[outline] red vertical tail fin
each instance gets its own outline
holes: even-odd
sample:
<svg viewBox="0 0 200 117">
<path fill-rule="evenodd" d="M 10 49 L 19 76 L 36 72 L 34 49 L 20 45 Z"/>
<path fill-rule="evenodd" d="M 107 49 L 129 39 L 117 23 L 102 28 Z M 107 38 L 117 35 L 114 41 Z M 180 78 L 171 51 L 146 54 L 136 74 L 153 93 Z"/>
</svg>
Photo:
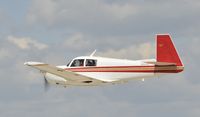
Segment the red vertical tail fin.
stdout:
<svg viewBox="0 0 200 117">
<path fill-rule="evenodd" d="M 173 43 L 171 39 L 170 35 L 166 34 L 160 34 L 159 35 L 158 34 L 156 39 L 157 43 L 157 62 L 161 62 L 174 63 L 178 66 L 183 66 L 183 65 L 179 56 Z"/>
</svg>

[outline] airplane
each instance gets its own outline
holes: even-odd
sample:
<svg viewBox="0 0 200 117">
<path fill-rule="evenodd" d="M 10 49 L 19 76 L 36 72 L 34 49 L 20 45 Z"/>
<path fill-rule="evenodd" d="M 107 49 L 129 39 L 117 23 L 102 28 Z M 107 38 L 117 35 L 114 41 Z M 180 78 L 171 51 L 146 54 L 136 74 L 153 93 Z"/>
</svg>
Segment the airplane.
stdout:
<svg viewBox="0 0 200 117">
<path fill-rule="evenodd" d="M 83 56 L 77 57 L 72 60 L 66 65 L 54 66 L 40 62 L 25 62 L 24 64 L 40 70 L 43 75 L 44 75 L 44 79 L 46 84 L 52 84 L 66 87 L 67 86 L 96 86 L 106 84 L 112 84 L 125 83 L 131 80 L 140 80 L 144 81 L 144 79 L 148 78 L 155 77 L 166 74 L 177 73 L 184 71 L 184 66 L 178 54 L 169 34 L 156 34 L 156 59 L 131 60 L 121 59 L 109 58 L 94 56 L 96 50 L 89 56 Z"/>
</svg>

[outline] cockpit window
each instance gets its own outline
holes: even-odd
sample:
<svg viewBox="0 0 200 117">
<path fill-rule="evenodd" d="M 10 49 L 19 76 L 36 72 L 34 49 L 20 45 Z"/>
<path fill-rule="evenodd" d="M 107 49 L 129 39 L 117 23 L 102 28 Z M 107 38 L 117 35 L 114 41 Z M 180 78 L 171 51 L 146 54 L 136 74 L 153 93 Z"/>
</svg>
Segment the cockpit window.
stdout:
<svg viewBox="0 0 200 117">
<path fill-rule="evenodd" d="M 71 65 L 71 67 L 75 67 L 84 66 L 84 59 L 76 59 L 76 61 L 75 59 Z"/>
<path fill-rule="evenodd" d="M 71 61 L 66 65 L 69 66 L 71 62 Z"/>
<path fill-rule="evenodd" d="M 92 59 L 87 59 L 86 62 L 86 66 L 96 66 L 97 61 Z"/>
</svg>

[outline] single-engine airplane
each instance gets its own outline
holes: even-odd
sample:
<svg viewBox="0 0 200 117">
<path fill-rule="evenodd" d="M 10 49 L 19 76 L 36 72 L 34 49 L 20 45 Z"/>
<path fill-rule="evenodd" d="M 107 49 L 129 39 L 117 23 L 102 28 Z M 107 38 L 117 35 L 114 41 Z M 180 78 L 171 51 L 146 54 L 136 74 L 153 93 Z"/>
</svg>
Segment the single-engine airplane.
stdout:
<svg viewBox="0 0 200 117">
<path fill-rule="evenodd" d="M 111 84 L 121 83 L 136 79 L 144 80 L 146 78 L 155 77 L 159 75 L 182 72 L 184 70 L 184 66 L 177 52 L 169 34 L 157 34 L 156 37 L 156 59 L 133 60 L 119 59 L 100 57 L 94 56 L 95 52 L 94 52 L 89 56 L 83 56 L 75 58 L 70 62 L 66 65 L 58 66 L 54 66 L 47 64 L 39 62 L 26 62 L 23 64 L 30 66 L 39 70 L 43 73 L 44 77 L 46 83 L 64 86 L 72 85 L 73 86 L 93 86 L 112 83 Z"/>
</svg>

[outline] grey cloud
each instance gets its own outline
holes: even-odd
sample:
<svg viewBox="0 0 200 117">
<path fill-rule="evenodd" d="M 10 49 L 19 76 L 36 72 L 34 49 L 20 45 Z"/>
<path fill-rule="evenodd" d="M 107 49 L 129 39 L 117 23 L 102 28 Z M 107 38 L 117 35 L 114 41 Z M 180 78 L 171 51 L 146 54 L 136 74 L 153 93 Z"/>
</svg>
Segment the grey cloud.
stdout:
<svg viewBox="0 0 200 117">
<path fill-rule="evenodd" d="M 90 47 L 92 43 L 85 38 L 84 39 L 84 35 L 80 33 L 77 33 L 73 35 L 67 39 L 66 40 L 64 43 L 64 46 L 69 49 L 72 50 L 83 50 Z"/>
<path fill-rule="evenodd" d="M 33 1 L 33 3 L 29 13 L 27 17 L 32 16 L 36 17 L 35 23 L 41 23 L 45 26 L 50 27 L 48 26 L 55 27 L 60 26 L 57 28 L 64 27 L 69 27 L 73 30 L 79 32 L 92 33 L 98 35 L 137 35 L 145 32 L 145 34 L 152 33 L 161 33 L 166 32 L 175 33 L 186 30 L 184 31 L 186 32 L 198 24 L 198 18 L 199 20 L 198 11 L 198 1 L 185 1 L 181 2 L 177 0 L 172 2 L 170 1 L 155 1 L 156 3 L 155 5 L 154 1 L 146 1 L 140 2 L 132 1 L 124 2 L 124 4 L 114 2 L 110 4 L 104 1 L 94 0 L 92 1 L 90 0 L 82 2 L 80 1 L 54 1 L 50 0 L 42 1 L 48 4 L 41 4 L 41 1 Z M 191 25 L 191 19 L 193 23 Z M 120 19 L 124 16 L 125 18 Z M 172 11 L 176 10 L 176 12 Z M 42 6 L 45 5 L 45 7 Z"/>
<path fill-rule="evenodd" d="M 199 74 L 199 72 L 198 68 L 199 64 L 198 62 L 200 58 L 199 53 L 200 48 L 199 43 L 199 38 L 197 37 L 198 38 L 186 39 L 189 41 L 185 42 L 186 44 L 183 49 L 183 50 L 182 54 L 184 63 L 186 67 L 185 66 L 185 70 L 188 72 L 185 72 L 185 76 L 190 83 L 195 84 L 196 84 L 196 85 L 200 83 L 200 79 L 198 78 Z M 193 76 L 195 77 L 191 77 L 191 75 Z"/>
<path fill-rule="evenodd" d="M 7 50 L 3 48 L 1 49 L 0 50 L 0 60 L 4 59 L 12 55 L 11 54 L 8 50 Z"/>
<path fill-rule="evenodd" d="M 107 57 L 118 58 L 131 59 L 135 60 L 133 59 L 137 60 L 135 59 L 144 59 L 153 58 L 155 55 L 155 48 L 153 44 L 149 43 L 142 43 L 144 44 L 137 45 L 133 45 L 129 47 L 122 48 L 119 50 L 115 50 L 111 49 L 106 51 L 107 52 L 101 52 L 99 53 L 98 51 L 97 55 Z"/>
</svg>

